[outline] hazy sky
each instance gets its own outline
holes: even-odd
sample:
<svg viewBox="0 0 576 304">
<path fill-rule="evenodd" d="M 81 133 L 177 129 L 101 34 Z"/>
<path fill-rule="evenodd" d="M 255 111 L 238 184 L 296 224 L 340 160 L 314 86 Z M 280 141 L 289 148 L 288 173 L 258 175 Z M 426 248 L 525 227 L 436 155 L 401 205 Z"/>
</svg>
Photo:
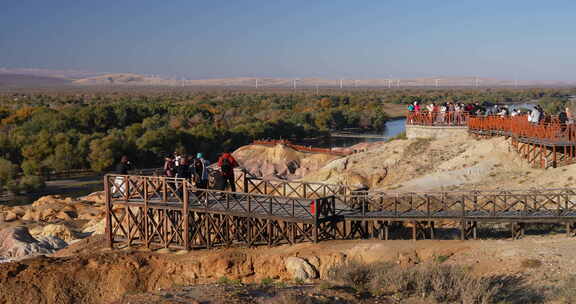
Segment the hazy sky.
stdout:
<svg viewBox="0 0 576 304">
<path fill-rule="evenodd" d="M 294 1 L 205 0 L 201 1 L 147 1 L 21 0 L 4 2 L 0 6 L 0 66 L 18 68 L 76 69 L 101 72 L 129 72 L 195 78 L 250 76 L 267 77 L 384 78 L 391 74 L 396 77 L 441 76 L 473 76 L 507 78 L 542 80 L 576 80 L 576 1 L 487 0 L 359 1 L 318 0 Z"/>
</svg>

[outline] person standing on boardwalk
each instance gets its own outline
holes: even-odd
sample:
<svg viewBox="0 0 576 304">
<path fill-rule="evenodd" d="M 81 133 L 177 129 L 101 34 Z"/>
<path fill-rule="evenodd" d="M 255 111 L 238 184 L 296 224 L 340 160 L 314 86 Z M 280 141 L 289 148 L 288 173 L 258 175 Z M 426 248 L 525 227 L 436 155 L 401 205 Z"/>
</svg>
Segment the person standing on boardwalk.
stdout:
<svg viewBox="0 0 576 304">
<path fill-rule="evenodd" d="M 122 156 L 121 160 L 120 161 L 116 167 L 116 170 L 117 174 L 126 175 L 128 174 L 128 171 L 132 169 L 131 163 L 129 161 L 127 156 Z"/>
<path fill-rule="evenodd" d="M 190 179 L 191 177 L 191 172 L 190 167 L 188 163 L 187 157 L 183 156 L 185 157 L 181 157 L 178 165 L 176 168 L 176 177 L 179 178 Z"/>
<path fill-rule="evenodd" d="M 209 161 L 205 160 L 202 153 L 197 153 L 196 157 L 193 164 L 193 170 L 195 181 L 196 187 L 200 189 L 206 189 L 208 185 L 208 177 L 209 179 L 208 169 Z"/>
<path fill-rule="evenodd" d="M 174 162 L 171 155 L 167 155 L 165 158 L 165 161 L 163 167 L 164 176 L 169 177 L 174 177 L 175 175 L 174 168 L 175 170 Z"/>
<path fill-rule="evenodd" d="M 218 159 L 218 166 L 220 167 L 223 179 L 223 189 L 222 190 L 226 189 L 228 183 L 229 184 L 232 192 L 236 192 L 235 180 L 234 173 L 234 168 L 238 167 L 239 165 L 233 156 L 229 153 L 225 153 Z"/>
</svg>

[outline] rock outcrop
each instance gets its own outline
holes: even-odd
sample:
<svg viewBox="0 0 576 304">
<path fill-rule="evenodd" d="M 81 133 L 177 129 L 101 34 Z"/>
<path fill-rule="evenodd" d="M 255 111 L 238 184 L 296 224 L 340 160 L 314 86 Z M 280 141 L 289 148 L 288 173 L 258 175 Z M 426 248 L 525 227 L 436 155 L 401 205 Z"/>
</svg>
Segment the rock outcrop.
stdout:
<svg viewBox="0 0 576 304">
<path fill-rule="evenodd" d="M 233 155 L 240 163 L 245 168 L 251 173 L 256 176 L 266 178 L 293 179 L 297 179 L 302 177 L 321 168 L 326 164 L 336 159 L 340 158 L 340 156 L 322 153 L 307 153 L 297 151 L 285 145 L 277 144 L 276 146 L 250 145 L 242 147 L 235 151 Z"/>
<path fill-rule="evenodd" d="M 45 237 L 38 239 L 34 238 L 29 232 L 27 228 L 19 225 L 18 227 L 6 228 L 0 231 L 0 258 L 17 258 L 25 256 L 46 254 L 50 254 L 67 246 L 67 243 L 57 237 Z"/>
<path fill-rule="evenodd" d="M 69 243 L 74 240 L 78 239 L 77 234 L 71 229 L 67 226 L 62 224 L 49 224 L 45 226 L 39 226 L 35 228 L 30 230 L 30 234 L 31 234 L 35 237 L 39 238 L 46 237 L 56 237 L 65 241 Z"/>
<path fill-rule="evenodd" d="M 285 261 L 285 267 L 292 277 L 293 280 L 300 280 L 304 281 L 310 279 L 314 279 L 318 277 L 318 273 L 316 269 L 309 263 L 304 259 L 297 257 L 288 257 Z"/>
</svg>

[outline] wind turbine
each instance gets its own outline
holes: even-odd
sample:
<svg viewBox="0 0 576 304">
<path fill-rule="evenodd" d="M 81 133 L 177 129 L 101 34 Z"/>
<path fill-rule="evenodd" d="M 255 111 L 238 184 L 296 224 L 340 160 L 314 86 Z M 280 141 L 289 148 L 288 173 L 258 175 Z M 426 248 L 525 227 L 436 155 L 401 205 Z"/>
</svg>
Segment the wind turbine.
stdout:
<svg viewBox="0 0 576 304">
<path fill-rule="evenodd" d="M 340 89 L 344 88 L 343 87 L 343 79 L 340 79 L 340 83 L 339 86 L 340 84 Z"/>
<path fill-rule="evenodd" d="M 298 78 L 297 79 L 293 79 L 293 89 L 296 90 L 297 86 L 297 84 L 296 86 L 297 81 L 301 80 Z"/>
</svg>

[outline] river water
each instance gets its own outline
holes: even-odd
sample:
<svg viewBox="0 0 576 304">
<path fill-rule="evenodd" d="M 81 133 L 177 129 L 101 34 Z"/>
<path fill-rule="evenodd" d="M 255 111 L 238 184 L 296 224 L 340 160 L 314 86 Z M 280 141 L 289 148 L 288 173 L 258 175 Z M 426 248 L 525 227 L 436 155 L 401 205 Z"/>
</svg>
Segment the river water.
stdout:
<svg viewBox="0 0 576 304">
<path fill-rule="evenodd" d="M 373 142 L 384 141 L 405 131 L 405 124 L 406 118 L 390 120 L 385 123 L 384 131 L 378 132 L 356 133 L 351 133 L 344 135 L 341 134 L 337 137 L 331 137 L 327 140 L 319 141 L 307 141 L 299 144 L 309 145 L 322 148 L 331 148 L 346 147 L 365 142 Z M 362 137 L 367 136 L 369 137 Z"/>
</svg>

